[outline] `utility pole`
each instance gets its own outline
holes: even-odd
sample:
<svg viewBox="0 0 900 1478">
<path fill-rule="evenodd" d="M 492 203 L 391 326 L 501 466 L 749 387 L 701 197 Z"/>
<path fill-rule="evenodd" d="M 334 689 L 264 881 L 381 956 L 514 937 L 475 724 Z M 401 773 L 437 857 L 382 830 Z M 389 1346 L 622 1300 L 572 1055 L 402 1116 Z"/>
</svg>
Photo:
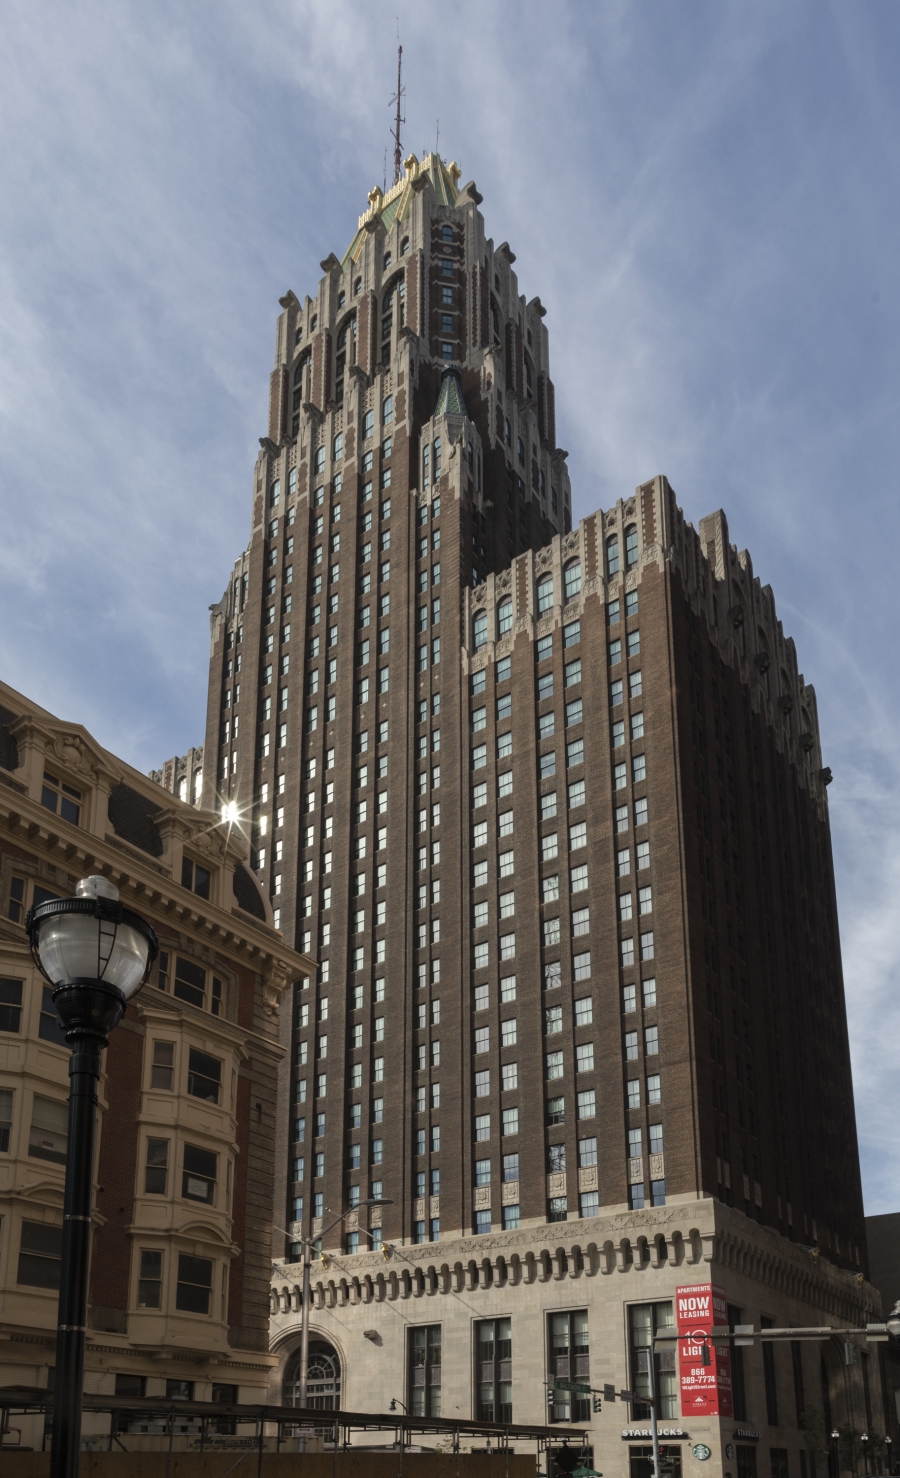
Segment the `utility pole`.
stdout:
<svg viewBox="0 0 900 1478">
<path fill-rule="evenodd" d="M 398 183 L 401 177 L 402 159 L 401 136 L 401 126 L 406 120 L 401 114 L 401 106 L 405 91 L 402 85 L 402 45 L 398 43 L 398 59 L 397 90 L 389 105 L 396 104 L 395 125 L 391 132 L 394 142 L 394 184 Z"/>
<path fill-rule="evenodd" d="M 652 1345 L 646 1348 L 648 1383 L 648 1403 L 650 1407 L 651 1436 L 652 1442 L 654 1473 L 654 1478 L 662 1478 L 658 1430 L 658 1409 L 655 1385 L 654 1352 Z"/>
</svg>

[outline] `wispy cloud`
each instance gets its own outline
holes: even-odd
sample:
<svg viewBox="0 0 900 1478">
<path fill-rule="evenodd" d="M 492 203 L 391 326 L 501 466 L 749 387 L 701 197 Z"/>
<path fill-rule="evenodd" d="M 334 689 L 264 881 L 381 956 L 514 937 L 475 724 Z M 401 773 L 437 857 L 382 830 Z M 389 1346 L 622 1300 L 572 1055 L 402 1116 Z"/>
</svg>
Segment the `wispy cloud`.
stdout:
<svg viewBox="0 0 900 1478">
<path fill-rule="evenodd" d="M 666 471 L 692 520 L 721 505 L 797 640 L 801 667 L 817 689 L 826 756 L 836 775 L 830 793 L 868 1209 L 886 1210 L 900 1202 L 900 1155 L 891 1130 L 900 1102 L 890 1043 L 898 1028 L 900 819 L 896 586 L 888 563 L 898 539 L 898 197 L 896 65 L 900 12 L 887 6 L 848 11 L 836 1 L 657 7 L 625 0 L 458 1 L 451 18 L 438 0 L 268 0 L 154 4 L 9 0 L 0 70 L 4 228 L 0 249 L 0 564 L 3 676 L 55 711 L 81 719 L 108 745 L 144 768 L 198 740 L 204 728 L 208 604 L 218 598 L 248 531 L 250 473 L 264 417 L 278 295 L 315 287 L 320 259 L 349 240 L 369 187 L 383 176 L 398 10 L 408 81 L 406 140 L 416 151 L 440 141 L 482 191 L 488 230 L 514 246 L 522 291 L 547 303 L 562 442 L 568 447 L 577 513 L 610 503 L 655 471 Z"/>
</svg>

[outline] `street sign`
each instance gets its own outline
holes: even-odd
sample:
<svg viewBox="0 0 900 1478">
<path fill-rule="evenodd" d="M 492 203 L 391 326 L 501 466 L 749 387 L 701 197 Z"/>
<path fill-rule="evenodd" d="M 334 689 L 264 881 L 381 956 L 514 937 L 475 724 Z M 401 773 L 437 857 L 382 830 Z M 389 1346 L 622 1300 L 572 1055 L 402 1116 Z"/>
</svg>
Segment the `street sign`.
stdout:
<svg viewBox="0 0 900 1478">
<path fill-rule="evenodd" d="M 556 1378 L 555 1385 L 557 1389 L 575 1392 L 579 1393 L 590 1394 L 592 1389 L 589 1385 L 585 1384 L 570 1382 Z"/>
</svg>

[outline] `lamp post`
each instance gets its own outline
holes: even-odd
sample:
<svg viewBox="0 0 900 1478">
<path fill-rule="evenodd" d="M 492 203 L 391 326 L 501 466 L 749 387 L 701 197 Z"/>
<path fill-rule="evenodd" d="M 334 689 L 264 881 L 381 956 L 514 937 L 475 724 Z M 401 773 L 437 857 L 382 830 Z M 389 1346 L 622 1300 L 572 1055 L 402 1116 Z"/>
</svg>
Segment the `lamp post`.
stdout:
<svg viewBox="0 0 900 1478">
<path fill-rule="evenodd" d="M 840 1435 L 839 1430 L 835 1429 L 831 1432 L 832 1448 L 832 1453 L 834 1474 L 834 1478 L 839 1478 L 840 1473 L 839 1450 L 838 1446 Z"/>
<path fill-rule="evenodd" d="M 868 1478 L 869 1469 L 868 1466 L 868 1447 L 869 1437 L 867 1433 L 862 1433 L 860 1438 L 863 1448 L 865 1471 L 866 1478 Z"/>
<path fill-rule="evenodd" d="M 892 1444 L 892 1439 L 889 1435 L 885 1437 L 886 1459 L 886 1470 L 889 1475 L 893 1473 Z"/>
<path fill-rule="evenodd" d="M 308 1238 L 302 1238 L 303 1252 L 301 1319 L 301 1363 L 299 1388 L 299 1406 L 305 1409 L 307 1402 L 307 1390 L 309 1327 L 310 1261 L 312 1241 Z M 360 1206 L 369 1208 L 392 1205 L 393 1201 L 388 1198 L 372 1197 L 361 1202 Z M 318 1236 L 323 1237 L 357 1208 L 350 1208 L 332 1221 Z"/>
<path fill-rule="evenodd" d="M 128 1002 L 144 984 L 159 949 L 154 930 L 141 916 L 122 905 L 117 888 L 103 876 L 91 876 L 77 883 L 74 898 L 50 900 L 29 911 L 25 924 L 35 964 L 52 988 L 55 1009 L 71 1051 L 67 1150 L 52 1429 L 51 1478 L 77 1478 L 80 1450 L 86 1314 L 90 1254 L 95 1122 L 101 1055 Z"/>
</svg>

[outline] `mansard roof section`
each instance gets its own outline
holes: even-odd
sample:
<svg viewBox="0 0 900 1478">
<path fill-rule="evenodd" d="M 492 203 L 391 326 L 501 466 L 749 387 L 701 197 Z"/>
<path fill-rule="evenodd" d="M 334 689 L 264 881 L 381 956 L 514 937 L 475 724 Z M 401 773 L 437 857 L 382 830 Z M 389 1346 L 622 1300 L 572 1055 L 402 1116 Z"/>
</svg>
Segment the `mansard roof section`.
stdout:
<svg viewBox="0 0 900 1478">
<path fill-rule="evenodd" d="M 435 153 L 427 155 L 421 163 L 415 154 L 410 154 L 404 162 L 405 176 L 385 193 L 376 185 L 369 193 L 369 208 L 360 216 L 357 231 L 340 264 L 342 268 L 359 259 L 366 235 L 379 223 L 388 231 L 396 220 L 405 220 L 410 212 L 414 195 L 427 186 L 431 187 L 439 204 L 453 206 L 456 202 L 461 171 L 454 161 L 448 165 Z"/>
</svg>

